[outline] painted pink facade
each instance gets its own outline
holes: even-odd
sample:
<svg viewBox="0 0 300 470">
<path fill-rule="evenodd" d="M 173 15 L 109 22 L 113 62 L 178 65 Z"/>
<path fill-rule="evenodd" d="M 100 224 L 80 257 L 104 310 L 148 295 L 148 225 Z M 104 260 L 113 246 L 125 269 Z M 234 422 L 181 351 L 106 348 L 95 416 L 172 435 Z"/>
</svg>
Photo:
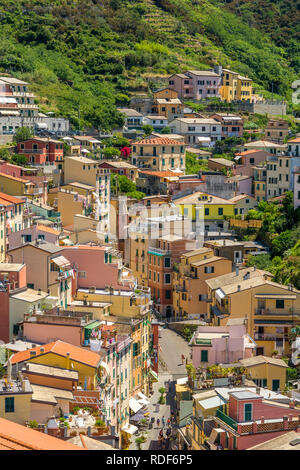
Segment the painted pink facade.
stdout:
<svg viewBox="0 0 300 470">
<path fill-rule="evenodd" d="M 26 340 L 35 343 L 42 344 L 46 344 L 57 340 L 61 340 L 67 343 L 71 344 L 75 346 L 81 347 L 83 343 L 83 330 L 80 326 L 76 326 L 57 324 L 40 323 L 29 321 L 24 321 L 23 326 L 23 336 L 26 337 Z"/>
<path fill-rule="evenodd" d="M 39 229 L 37 225 L 33 225 L 17 232 L 11 232 L 8 236 L 9 249 L 13 249 L 18 247 L 22 245 L 26 240 L 33 242 L 43 236 L 45 241 L 51 243 L 58 245 L 59 235 L 54 234 L 44 230 Z"/>
<path fill-rule="evenodd" d="M 190 343 L 192 351 L 192 360 L 193 364 L 196 368 L 200 366 L 208 366 L 221 363 L 232 363 L 244 358 L 252 357 L 255 345 L 251 341 L 246 333 L 246 329 L 245 325 L 232 325 L 227 327 L 225 326 L 214 327 L 210 326 L 200 326 L 196 331 Z M 202 362 L 200 357 L 204 357 L 202 351 L 207 351 L 207 362 Z M 201 340 L 206 340 L 205 334 L 207 334 L 207 340 L 210 339 L 211 345 L 201 344 Z M 213 338 L 214 333 L 217 335 L 225 335 L 222 337 L 217 337 Z"/>
<path fill-rule="evenodd" d="M 0 263 L 0 281 L 4 281 L 4 280 L 8 281 L 10 289 L 10 291 L 26 287 L 27 283 L 26 265 L 23 265 L 20 269 L 18 265 L 16 265 L 15 271 L 14 269 L 14 265 L 10 264 L 9 272 L 4 266 L 2 270 L 2 266 Z"/>
<path fill-rule="evenodd" d="M 81 245 L 77 245 L 72 247 L 66 247 L 63 249 L 64 255 L 70 262 L 74 268 L 78 273 L 78 280 L 77 282 L 78 288 L 84 288 L 95 287 L 98 289 L 103 289 L 107 286 L 112 286 L 116 289 L 126 290 L 130 288 L 123 285 L 118 281 L 119 271 L 119 265 L 115 262 L 111 261 L 107 253 L 107 247 Z"/>
<path fill-rule="evenodd" d="M 216 424 L 218 428 L 222 428 L 227 432 L 221 434 L 221 443 L 224 448 L 242 450 L 248 449 L 260 443 L 262 443 L 293 430 L 300 431 L 300 410 L 294 408 L 294 404 L 290 402 L 290 407 L 280 405 L 276 403 L 266 402 L 262 396 L 253 393 L 245 392 L 249 396 L 242 397 L 243 393 L 233 392 L 229 392 L 229 409 L 228 416 L 235 422 L 236 430 L 235 434 L 231 430 L 231 426 L 228 426 L 227 420 L 223 421 L 222 417 L 217 413 L 218 420 Z M 245 417 L 245 407 L 252 407 L 252 412 L 251 416 Z"/>
</svg>

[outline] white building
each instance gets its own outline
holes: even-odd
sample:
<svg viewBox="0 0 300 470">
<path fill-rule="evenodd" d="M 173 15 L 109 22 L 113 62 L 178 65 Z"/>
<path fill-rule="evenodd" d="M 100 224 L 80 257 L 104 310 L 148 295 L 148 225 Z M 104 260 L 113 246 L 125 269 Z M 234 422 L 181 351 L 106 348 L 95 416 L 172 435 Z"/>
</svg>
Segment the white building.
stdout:
<svg viewBox="0 0 300 470">
<path fill-rule="evenodd" d="M 217 121 L 213 119 L 207 118 L 177 118 L 172 121 L 169 124 L 171 131 L 178 134 L 183 135 L 187 144 L 196 146 L 201 147 L 211 147 L 215 145 L 215 142 L 221 140 L 222 134 L 222 125 Z"/>
</svg>

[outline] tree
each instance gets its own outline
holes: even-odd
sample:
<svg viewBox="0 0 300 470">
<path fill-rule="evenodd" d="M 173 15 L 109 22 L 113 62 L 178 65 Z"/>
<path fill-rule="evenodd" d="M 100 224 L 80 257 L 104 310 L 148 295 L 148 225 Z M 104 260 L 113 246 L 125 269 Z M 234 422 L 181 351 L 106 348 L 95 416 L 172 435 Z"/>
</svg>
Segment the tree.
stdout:
<svg viewBox="0 0 300 470">
<path fill-rule="evenodd" d="M 154 129 L 151 125 L 145 124 L 147 125 L 142 126 L 142 130 L 144 131 L 145 136 L 148 136 L 153 133 Z"/>
<path fill-rule="evenodd" d="M 16 165 L 21 166 L 26 166 L 28 163 L 26 156 L 22 154 L 13 154 L 11 158 L 11 162 Z"/>
<path fill-rule="evenodd" d="M 34 134 L 31 128 L 25 127 L 21 127 L 19 128 L 18 128 L 15 134 L 15 139 L 17 143 L 27 140 L 33 137 L 34 135 Z"/>
<path fill-rule="evenodd" d="M 105 157 L 105 158 L 112 159 L 120 156 L 121 154 L 120 150 L 114 147 L 107 147 L 103 149 L 102 152 Z"/>
<path fill-rule="evenodd" d="M 164 127 L 161 131 L 161 134 L 170 134 L 171 132 L 171 128 L 168 126 Z"/>
</svg>

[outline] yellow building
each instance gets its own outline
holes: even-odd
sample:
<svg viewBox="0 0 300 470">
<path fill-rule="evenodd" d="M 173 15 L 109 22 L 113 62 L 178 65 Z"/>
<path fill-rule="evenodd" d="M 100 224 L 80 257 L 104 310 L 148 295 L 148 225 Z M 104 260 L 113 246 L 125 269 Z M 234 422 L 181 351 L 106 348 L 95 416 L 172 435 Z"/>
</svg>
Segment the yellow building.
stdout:
<svg viewBox="0 0 300 470">
<path fill-rule="evenodd" d="M 94 390 L 102 374 L 101 357 L 98 353 L 66 343 L 59 340 L 44 345 L 16 353 L 11 358 L 11 362 L 12 366 L 18 365 L 19 366 L 27 362 L 31 362 L 64 369 L 71 370 L 78 372 L 78 386 L 84 387 L 86 382 L 87 389 Z"/>
<path fill-rule="evenodd" d="M 12 380 L 9 378 L 4 378 L 0 380 L 0 418 L 4 418 L 10 421 L 23 425 L 30 420 L 31 410 L 31 400 L 33 392 L 29 381 L 20 375 L 19 377 L 21 384 L 21 388 L 16 380 Z"/>
<path fill-rule="evenodd" d="M 64 161 L 64 183 L 66 184 L 75 182 L 85 184 L 96 187 L 96 178 L 98 165 L 96 161 L 85 157 L 79 156 L 81 157 L 66 157 Z"/>
<path fill-rule="evenodd" d="M 62 189 L 57 192 L 57 210 L 60 214 L 62 226 L 63 227 L 74 224 L 74 214 L 83 214 L 84 210 L 84 206 L 82 198 L 78 196 L 78 193 L 70 190 Z"/>
<path fill-rule="evenodd" d="M 254 167 L 253 168 L 253 193 L 255 198 L 258 204 L 261 201 L 265 201 L 267 198 L 267 166 L 265 165 L 258 165 Z"/>
<path fill-rule="evenodd" d="M 188 440 L 191 444 L 191 450 L 203 450 L 203 445 L 205 441 L 205 434 L 203 426 L 203 420 L 216 415 L 216 412 L 220 405 L 222 405 L 226 402 L 219 396 L 218 396 L 215 390 L 211 390 L 207 391 L 204 391 L 193 395 L 193 414 L 191 418 L 191 423 L 187 427 L 186 432 L 186 436 Z"/>
<path fill-rule="evenodd" d="M 226 325 L 228 319 L 245 318 L 247 323 L 247 333 L 255 340 L 257 347 L 257 355 L 271 356 L 275 352 L 280 355 L 290 354 L 290 348 L 288 340 L 288 334 L 292 327 L 300 324 L 300 292 L 291 286 L 287 286 L 272 282 L 270 273 L 253 268 L 246 268 L 237 273 L 233 273 L 206 281 L 210 299 L 209 311 L 211 322 L 215 325 Z"/>
<path fill-rule="evenodd" d="M 137 142 L 134 142 L 132 148 L 131 163 L 141 168 L 147 169 L 146 168 L 158 171 L 164 171 L 172 169 L 179 169 L 185 172 L 185 163 L 186 153 L 185 149 L 186 145 L 184 143 L 177 140 L 166 137 L 152 137 L 143 139 Z"/>
<path fill-rule="evenodd" d="M 251 79 L 242 76 L 237 73 L 227 69 L 223 69 L 222 74 L 222 85 L 220 91 L 221 98 L 227 102 L 230 102 L 235 100 L 239 100 L 243 101 L 252 99 L 253 89 L 252 85 L 253 81 Z"/>
<path fill-rule="evenodd" d="M 182 215 L 191 219 L 194 223 L 204 217 L 204 230 L 207 230 L 219 228 L 223 228 L 224 216 L 233 217 L 236 204 L 235 202 L 218 197 L 202 192 L 196 192 L 192 194 L 173 200 L 177 207 L 179 207 Z"/>
<path fill-rule="evenodd" d="M 189 252 L 182 255 L 178 266 L 173 273 L 173 284 L 174 288 L 173 295 L 173 310 L 175 316 L 201 319 L 205 319 L 207 315 L 208 289 L 205 280 L 227 273 L 232 272 L 232 262 L 228 259 L 215 256 L 213 249 L 207 248 L 200 248 L 200 249 Z"/>
<path fill-rule="evenodd" d="M 94 289 L 78 289 L 76 300 L 81 300 L 86 302 L 90 305 L 101 303 L 110 304 L 110 312 L 111 316 L 118 317 L 121 322 L 122 317 L 124 320 L 128 318 L 132 318 L 131 332 L 133 341 L 132 368 L 132 390 L 136 392 L 143 390 L 148 395 L 149 387 L 148 379 L 149 369 L 146 359 L 149 359 L 151 330 L 150 313 L 150 303 L 151 301 L 150 288 L 139 287 L 134 291 L 118 291 Z"/>
<path fill-rule="evenodd" d="M 259 355 L 251 358 L 240 360 L 240 362 L 246 369 L 247 373 L 255 384 L 260 387 L 266 388 L 273 391 L 277 392 L 279 389 L 282 393 L 284 391 L 286 383 L 286 370 L 288 366 L 284 360 L 275 358 L 263 356 Z"/>
</svg>

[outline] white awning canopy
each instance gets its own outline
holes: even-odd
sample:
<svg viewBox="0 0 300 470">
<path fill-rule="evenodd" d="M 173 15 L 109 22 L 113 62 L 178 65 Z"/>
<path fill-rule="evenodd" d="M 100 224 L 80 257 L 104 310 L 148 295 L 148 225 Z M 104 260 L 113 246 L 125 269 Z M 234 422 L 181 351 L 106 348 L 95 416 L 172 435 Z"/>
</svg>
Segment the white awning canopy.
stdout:
<svg viewBox="0 0 300 470">
<path fill-rule="evenodd" d="M 142 393 L 143 392 L 138 392 L 138 397 L 140 398 L 139 400 L 141 403 L 141 400 L 140 399 L 141 399 L 147 402 L 148 402 L 149 405 L 150 402 L 147 396 Z"/>
<path fill-rule="evenodd" d="M 128 423 L 122 428 L 122 432 L 123 431 L 129 434 L 133 435 L 138 429 L 137 427 Z"/>
<path fill-rule="evenodd" d="M 211 142 L 211 138 L 209 137 L 197 137 L 197 141 L 200 142 Z"/>
<path fill-rule="evenodd" d="M 141 409 L 142 409 L 144 405 L 142 404 L 134 398 L 132 397 L 129 401 L 129 406 L 131 410 L 135 413 L 136 413 Z"/>
<path fill-rule="evenodd" d="M 101 361 L 100 366 L 104 368 L 108 375 L 110 372 L 108 364 L 103 361 Z"/>
<path fill-rule="evenodd" d="M 47 129 L 48 127 L 46 123 L 40 122 L 39 124 L 39 122 L 34 125 L 39 129 Z"/>
<path fill-rule="evenodd" d="M 220 304 L 221 301 L 225 296 L 224 292 L 220 289 L 217 289 L 215 293 L 216 297 Z"/>
<path fill-rule="evenodd" d="M 51 259 L 51 261 L 55 263 L 57 266 L 61 267 L 65 267 L 70 265 L 70 262 L 63 256 L 58 256 L 56 257 Z"/>
<path fill-rule="evenodd" d="M 0 114 L 3 115 L 15 115 L 13 116 L 19 115 L 19 111 L 15 110 L 0 110 Z"/>
</svg>

